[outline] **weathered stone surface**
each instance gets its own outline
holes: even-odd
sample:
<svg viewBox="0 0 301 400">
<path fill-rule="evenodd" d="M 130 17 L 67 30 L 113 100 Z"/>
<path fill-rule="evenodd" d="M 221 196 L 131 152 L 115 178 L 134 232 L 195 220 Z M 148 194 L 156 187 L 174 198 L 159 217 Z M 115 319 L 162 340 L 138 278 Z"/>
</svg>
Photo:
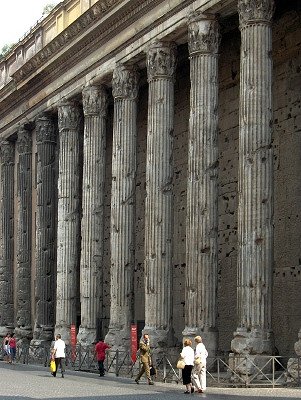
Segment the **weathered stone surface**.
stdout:
<svg viewBox="0 0 301 400">
<path fill-rule="evenodd" d="M 111 217 L 111 299 L 109 332 L 106 337 L 106 341 L 119 348 L 128 348 L 130 341 L 130 325 L 134 318 L 133 309 L 133 284 L 135 260 L 135 236 L 134 231 L 135 225 L 135 199 L 136 177 L 136 150 L 137 128 L 136 124 L 137 110 L 138 75 L 135 67 L 127 67 L 120 65 L 115 70 L 113 75 L 112 88 L 114 99 L 114 115 L 113 138 L 112 167 Z"/>
<path fill-rule="evenodd" d="M 59 165 L 58 188 L 58 210 L 57 233 L 57 280 L 56 303 L 56 316 L 55 333 L 60 333 L 63 339 L 68 341 L 70 336 L 70 325 L 76 323 L 76 311 L 80 254 L 80 210 L 81 204 L 80 187 L 81 165 L 80 161 L 81 123 L 81 116 L 79 108 L 77 104 L 73 102 L 64 102 L 59 105 L 58 110 L 59 146 Z"/>
<path fill-rule="evenodd" d="M 149 96 L 148 115 L 146 179 L 145 229 L 145 331 L 149 333 L 155 346 L 163 348 L 173 343 L 171 321 L 172 299 L 172 245 L 173 223 L 173 195 L 172 191 L 173 169 L 173 159 L 172 148 L 173 144 L 174 94 L 174 77 L 176 65 L 176 53 L 174 44 L 159 42 L 150 47 L 147 56 L 147 66 L 149 86 Z"/>
<path fill-rule="evenodd" d="M 37 161 L 36 169 L 37 179 L 36 220 L 36 250 L 35 291 L 36 313 L 33 337 L 33 344 L 39 345 L 45 341 L 51 341 L 53 337 L 55 313 L 55 296 L 56 290 L 55 286 L 56 278 L 56 222 L 57 200 L 56 151 L 56 128 L 53 120 L 50 116 L 42 115 L 37 118 L 36 123 Z"/>
<path fill-rule="evenodd" d="M 81 324 L 78 336 L 78 341 L 82 344 L 92 344 L 96 339 L 97 320 L 101 317 L 103 306 L 103 238 L 104 214 L 104 199 L 106 148 L 106 140 L 107 96 L 106 89 L 102 86 L 91 86 L 85 88 L 82 94 L 83 98 L 84 122 L 84 145 L 83 168 L 83 212 L 81 228 L 82 235 L 81 248 L 80 279 L 81 311 Z"/>
<path fill-rule="evenodd" d="M 16 250 L 17 254 L 16 277 L 16 327 L 15 332 L 17 337 L 30 339 L 32 335 L 31 304 L 32 295 L 31 290 L 31 254 L 32 232 L 32 142 L 31 133 L 22 126 L 18 130 L 17 149 L 18 153 L 17 196 L 18 201 L 17 218 L 17 237 Z"/>
<path fill-rule="evenodd" d="M 232 350 L 237 353 L 248 352 L 255 354 L 271 354 L 273 350 L 272 319 L 272 284 L 273 250 L 273 163 L 272 136 L 272 48 L 270 20 L 273 1 L 248 1 L 240 0 L 239 5 L 240 25 L 242 41 L 241 49 L 239 144 L 239 186 L 238 223 L 238 319 L 239 327 L 235 333 L 231 346 Z"/>
<path fill-rule="evenodd" d="M 8 330 L 14 327 L 14 323 L 13 274 L 13 262 L 14 256 L 13 252 L 14 244 L 14 175 L 15 153 L 15 147 L 14 143 L 7 141 L 2 141 L 0 144 L 0 165 L 1 169 L 0 184 L 0 190 L 1 194 L 0 203 L 0 285 L 0 334 L 6 334 Z"/>
<path fill-rule="evenodd" d="M 188 160 L 187 195 L 186 250 L 186 312 L 184 336 L 192 336 L 200 333 L 211 355 L 215 354 L 218 348 L 216 324 L 217 312 L 216 301 L 218 257 L 217 239 L 218 193 L 218 150 L 217 146 L 218 126 L 217 104 L 218 100 L 218 60 L 219 26 L 214 16 L 206 16 L 201 13 L 190 17 L 189 28 L 190 72 L 191 82 Z"/>
</svg>

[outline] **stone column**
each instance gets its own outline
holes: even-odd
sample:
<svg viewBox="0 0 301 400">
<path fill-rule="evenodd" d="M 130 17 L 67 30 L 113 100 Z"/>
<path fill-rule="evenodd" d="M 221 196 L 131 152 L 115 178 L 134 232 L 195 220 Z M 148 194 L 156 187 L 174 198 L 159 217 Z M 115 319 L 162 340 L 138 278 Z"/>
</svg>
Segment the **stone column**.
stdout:
<svg viewBox="0 0 301 400">
<path fill-rule="evenodd" d="M 113 138 L 112 165 L 111 223 L 111 301 L 109 330 L 106 340 L 115 346 L 128 348 L 130 337 L 130 325 L 133 318 L 133 291 L 135 234 L 135 202 L 136 156 L 136 141 L 137 131 L 136 122 L 137 110 L 138 76 L 135 67 L 118 66 L 115 70 L 113 75 L 112 88 L 114 100 L 114 115 Z"/>
<path fill-rule="evenodd" d="M 77 105 L 73 102 L 69 101 L 60 104 L 58 108 L 59 148 L 58 203 L 57 249 L 57 281 L 56 304 L 56 319 L 55 334 L 60 333 L 63 339 L 68 341 L 70 336 L 70 325 L 76 323 L 76 314 L 80 254 L 80 222 L 81 212 L 80 183 L 81 169 L 80 165 L 81 117 L 80 111 Z"/>
<path fill-rule="evenodd" d="M 31 133 L 21 126 L 18 131 L 17 150 L 19 155 L 17 175 L 17 197 L 18 201 L 17 220 L 17 244 L 16 287 L 16 326 L 15 333 L 18 338 L 26 338 L 28 339 L 32 337 L 31 300 L 31 259 L 32 225 L 32 142 Z"/>
<path fill-rule="evenodd" d="M 34 329 L 34 339 L 31 343 L 37 346 L 44 342 L 53 340 L 54 322 L 54 314 L 55 310 L 54 306 L 56 289 L 55 287 L 56 279 L 56 214 L 57 210 L 56 169 L 56 131 L 54 123 L 51 117 L 46 115 L 42 115 L 37 118 L 36 125 L 37 161 L 36 171 L 37 177 L 36 225 L 36 264 L 35 287 L 36 315 L 36 319 Z"/>
<path fill-rule="evenodd" d="M 240 98 L 239 135 L 239 174 L 238 237 L 238 327 L 231 346 L 234 353 L 243 354 L 271 354 L 273 350 L 273 339 L 271 322 L 272 302 L 273 235 L 273 166 L 272 133 L 272 42 L 271 22 L 274 8 L 274 0 L 238 0 L 241 36 Z"/>
<path fill-rule="evenodd" d="M 0 166 L 1 170 L 0 181 L 0 189 L 1 193 L 0 202 L 0 284 L 0 336 L 5 336 L 7 332 L 14 328 L 14 300 L 13 296 L 14 292 L 13 272 L 14 250 L 14 175 L 15 153 L 15 148 L 14 143 L 5 140 L 0 143 Z"/>
<path fill-rule="evenodd" d="M 84 89 L 82 94 L 83 98 L 83 107 L 85 119 L 84 124 L 84 150 L 83 173 L 83 198 L 82 235 L 82 244 L 80 273 L 81 313 L 81 324 L 78 336 L 78 340 L 83 344 L 90 344 L 96 340 L 96 333 L 97 319 L 101 317 L 102 313 L 102 302 L 103 248 L 104 204 L 105 166 L 106 128 L 107 106 L 107 95 L 104 87 L 91 86 Z"/>
<path fill-rule="evenodd" d="M 176 65 L 176 50 L 174 45 L 166 42 L 157 42 L 150 47 L 147 56 L 147 66 L 149 90 L 147 146 L 146 175 L 146 188 L 147 194 L 145 208 L 145 319 L 146 325 L 144 331 L 151 335 L 153 345 L 162 348 L 172 344 L 171 310 L 172 306 L 172 252 L 173 230 L 173 194 L 172 190 L 173 184 L 173 131 L 174 109 L 174 77 Z"/>
<path fill-rule="evenodd" d="M 189 133 L 188 162 L 187 193 L 186 251 L 186 300 L 185 325 L 184 336 L 190 336 L 201 335 L 210 354 L 214 354 L 217 349 L 216 308 L 217 275 L 218 261 L 217 236 L 218 228 L 218 150 L 217 146 L 218 134 L 218 64 L 219 26 L 214 16 L 199 14 L 195 14 L 190 17 L 188 28 L 190 63 L 190 75 L 191 83 Z"/>
</svg>

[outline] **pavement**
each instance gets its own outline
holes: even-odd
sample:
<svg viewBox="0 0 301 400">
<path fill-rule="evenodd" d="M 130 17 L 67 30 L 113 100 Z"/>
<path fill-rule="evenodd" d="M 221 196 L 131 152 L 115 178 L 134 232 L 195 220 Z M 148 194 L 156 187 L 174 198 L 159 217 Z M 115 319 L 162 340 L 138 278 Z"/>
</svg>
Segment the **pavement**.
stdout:
<svg viewBox="0 0 301 400">
<path fill-rule="evenodd" d="M 242 399 L 251 400 L 263 399 L 267 400 L 280 399 L 284 400 L 301 398 L 301 388 L 223 388 L 209 387 L 205 394 L 195 394 L 191 395 L 184 394 L 184 385 L 180 385 L 157 382 L 154 386 L 147 385 L 146 381 L 141 380 L 141 382 L 138 386 L 132 379 L 120 377 L 116 377 L 110 374 L 103 377 L 91 373 L 71 371 L 67 370 L 64 380 L 58 372 L 56 379 L 51 375 L 48 368 L 37 366 L 18 364 L 10 365 L 0 361 L 0 400 L 31 400 L 35 399 L 76 400 L 114 400 L 177 400 L 186 398 L 216 400 L 238 400 Z"/>
</svg>

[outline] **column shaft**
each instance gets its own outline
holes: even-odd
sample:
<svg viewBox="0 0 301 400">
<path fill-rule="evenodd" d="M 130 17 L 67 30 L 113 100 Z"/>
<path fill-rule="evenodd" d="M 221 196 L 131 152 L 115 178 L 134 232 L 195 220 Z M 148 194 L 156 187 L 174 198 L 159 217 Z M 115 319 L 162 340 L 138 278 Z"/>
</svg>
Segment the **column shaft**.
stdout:
<svg viewBox="0 0 301 400">
<path fill-rule="evenodd" d="M 271 333 L 273 242 L 273 162 L 272 139 L 272 51 L 271 28 L 270 24 L 274 5 L 272 0 L 258 0 L 256 6 L 249 0 L 239 0 L 240 25 L 242 41 L 241 48 L 241 71 L 239 137 L 239 195 L 238 218 L 238 310 L 239 326 L 232 344 L 234 350 L 241 349 L 240 336 L 244 343 L 252 338 L 255 343 L 252 347 L 252 353 L 272 352 Z"/>
<path fill-rule="evenodd" d="M 190 108 L 188 162 L 186 244 L 186 255 L 187 259 L 186 274 L 186 327 L 183 333 L 185 336 L 189 335 L 202 334 L 207 347 L 213 351 L 217 351 L 216 310 L 217 272 L 218 262 L 217 237 L 218 219 L 218 189 L 217 185 L 218 173 L 218 150 L 217 146 L 218 132 L 218 59 L 219 31 L 218 24 L 214 17 L 200 14 L 195 14 L 190 18 L 189 26 L 190 75 L 191 79 Z"/>
<path fill-rule="evenodd" d="M 16 333 L 17 337 L 31 337 L 32 333 L 31 304 L 31 259 L 32 225 L 32 142 L 31 133 L 21 127 L 18 132 L 17 147 L 19 155 L 17 181 L 17 197 L 18 201 L 17 222 L 17 255 L 16 278 Z"/>
<path fill-rule="evenodd" d="M 112 155 L 112 184 L 111 207 L 111 300 L 109 333 L 105 339 L 118 347 L 123 346 L 128 347 L 130 336 L 130 325 L 133 318 L 133 291 L 135 234 L 135 194 L 136 172 L 136 144 L 137 130 L 136 126 L 138 82 L 138 76 L 134 67 L 128 67 L 118 66 L 114 72 L 112 83 L 114 102 L 113 150 Z"/>
<path fill-rule="evenodd" d="M 14 328 L 14 306 L 13 289 L 14 285 L 13 278 L 14 244 L 14 175 L 15 153 L 15 148 L 14 143 L 7 141 L 2 141 L 0 145 L 0 162 L 1 166 L 0 189 L 1 193 L 0 204 L 0 269 L 0 336 L 5 335 L 9 329 Z"/>
<path fill-rule="evenodd" d="M 90 344 L 96 340 L 96 335 L 97 321 L 101 317 L 103 310 L 103 301 L 102 297 L 103 291 L 103 264 L 102 266 L 103 255 L 104 200 L 105 172 L 106 121 L 107 105 L 107 95 L 104 87 L 91 86 L 84 89 L 83 94 L 83 102 L 85 119 L 84 124 L 84 151 L 83 174 L 83 202 L 82 233 L 82 244 L 80 274 L 81 312 L 81 326 L 79 331 L 78 340 L 83 344 Z"/>
<path fill-rule="evenodd" d="M 38 118 L 36 122 L 37 152 L 37 192 L 36 215 L 36 265 L 35 288 L 36 312 L 36 318 L 34 332 L 34 342 L 37 346 L 43 341 L 51 341 L 53 338 L 54 322 L 54 306 L 56 290 L 55 285 L 56 281 L 55 277 L 56 273 L 56 214 L 57 210 L 56 169 L 56 133 L 54 123 L 51 117 L 45 115 Z"/>
<path fill-rule="evenodd" d="M 70 325 L 76 323 L 77 311 L 76 313 L 80 255 L 80 208 L 81 204 L 80 191 L 80 166 L 81 162 L 80 155 L 80 132 L 81 126 L 80 122 L 81 118 L 79 109 L 72 101 L 61 104 L 58 108 L 59 142 L 59 165 L 58 188 L 58 215 L 57 238 L 57 272 L 56 325 L 55 329 L 56 333 L 61 333 L 64 340 L 68 340 L 70 333 Z"/>
<path fill-rule="evenodd" d="M 174 106 L 174 84 L 173 80 L 175 69 L 175 47 L 167 43 L 157 43 L 149 49 L 147 62 L 149 86 L 148 125 L 147 140 L 146 183 L 147 194 L 145 208 L 145 288 L 146 292 L 145 305 L 145 331 L 148 331 L 153 338 L 153 343 L 162 348 L 171 343 L 172 273 L 172 252 L 173 214 L 172 210 L 173 202 L 172 186 L 173 182 L 173 159 L 172 161 Z"/>
</svg>

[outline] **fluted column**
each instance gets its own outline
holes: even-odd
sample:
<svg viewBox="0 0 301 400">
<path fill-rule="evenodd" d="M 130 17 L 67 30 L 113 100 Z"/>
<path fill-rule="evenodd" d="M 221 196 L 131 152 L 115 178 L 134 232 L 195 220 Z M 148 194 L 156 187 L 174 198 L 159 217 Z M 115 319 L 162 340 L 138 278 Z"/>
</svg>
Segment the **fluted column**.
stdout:
<svg viewBox="0 0 301 400">
<path fill-rule="evenodd" d="M 254 354 L 271 353 L 273 346 L 271 319 L 272 305 L 273 232 L 273 166 L 272 133 L 272 42 L 271 22 L 274 8 L 274 0 L 238 0 L 241 36 L 240 97 L 239 132 L 239 173 L 238 238 L 238 327 L 232 342 L 232 350 L 237 353 L 249 353 Z"/>
<path fill-rule="evenodd" d="M 133 318 L 133 282 L 135 258 L 134 260 L 135 237 L 134 233 L 135 225 L 136 143 L 137 131 L 136 122 L 137 110 L 138 76 L 135 67 L 117 66 L 113 74 L 112 87 L 114 102 L 113 149 L 112 156 L 112 182 L 111 205 L 111 299 L 109 331 L 106 340 L 119 348 L 123 346 L 128 349 L 130 334 L 130 325 Z"/>
<path fill-rule="evenodd" d="M 58 188 L 58 215 L 57 238 L 57 282 L 56 305 L 56 321 L 55 332 L 61 334 L 64 340 L 68 340 L 70 336 L 70 325 L 76 322 L 76 312 L 78 284 L 80 256 L 80 210 L 81 206 L 80 193 L 80 141 L 81 117 L 79 107 L 74 103 L 70 101 L 59 104 L 58 111 L 59 143 L 59 165 Z"/>
<path fill-rule="evenodd" d="M 190 110 L 188 160 L 187 195 L 186 250 L 186 280 L 185 321 L 186 325 L 183 336 L 191 336 L 201 334 L 207 347 L 211 354 L 217 351 L 216 311 L 217 272 L 218 262 L 217 236 L 218 222 L 218 181 L 218 150 L 217 146 L 218 132 L 218 62 L 219 26 L 214 16 L 199 14 L 195 14 L 190 17 L 188 26 L 189 42 L 191 88 L 190 97 Z"/>
<path fill-rule="evenodd" d="M 0 166 L 1 170 L 0 181 L 0 246 L 0 336 L 3 336 L 14 327 L 14 323 L 13 272 L 14 246 L 14 175 L 15 153 L 15 148 L 14 143 L 5 140 L 0 143 Z"/>
<path fill-rule="evenodd" d="M 16 336 L 22 338 L 32 338 L 31 297 L 31 254 L 32 232 L 32 140 L 31 133 L 21 126 L 18 131 L 17 150 L 19 155 L 17 175 L 17 197 L 18 201 L 17 218 L 17 245 L 16 286 Z"/>
<path fill-rule="evenodd" d="M 105 88 L 101 86 L 91 86 L 85 88 L 82 94 L 83 98 L 84 122 L 84 148 L 83 171 L 83 207 L 82 226 L 81 230 L 82 234 L 82 248 L 81 253 L 80 276 L 81 318 L 81 324 L 78 336 L 78 340 L 83 344 L 92 344 L 96 339 L 96 334 L 97 320 L 101 317 L 103 310 L 103 300 L 102 296 L 103 292 L 103 242 L 104 208 L 105 164 L 106 128 L 107 106 L 107 94 Z"/>
<path fill-rule="evenodd" d="M 35 286 L 36 317 L 34 329 L 33 344 L 38 345 L 45 341 L 51 341 L 53 338 L 54 325 L 55 299 L 56 289 L 55 285 L 56 281 L 56 230 L 57 192 L 56 187 L 57 183 L 56 174 L 56 131 L 54 122 L 50 116 L 42 115 L 36 119 L 37 166 L 36 164 L 37 183 L 36 216 L 36 263 Z"/>
<path fill-rule="evenodd" d="M 145 235 L 145 329 L 152 337 L 152 343 L 160 347 L 170 346 L 172 339 L 171 313 L 172 303 L 172 274 L 173 208 L 173 194 L 172 190 L 173 180 L 173 139 L 174 107 L 174 78 L 176 63 L 176 50 L 173 44 L 162 42 L 154 43 L 149 49 L 147 56 L 147 66 L 149 89 L 147 144 L 146 177 Z"/>
</svg>

